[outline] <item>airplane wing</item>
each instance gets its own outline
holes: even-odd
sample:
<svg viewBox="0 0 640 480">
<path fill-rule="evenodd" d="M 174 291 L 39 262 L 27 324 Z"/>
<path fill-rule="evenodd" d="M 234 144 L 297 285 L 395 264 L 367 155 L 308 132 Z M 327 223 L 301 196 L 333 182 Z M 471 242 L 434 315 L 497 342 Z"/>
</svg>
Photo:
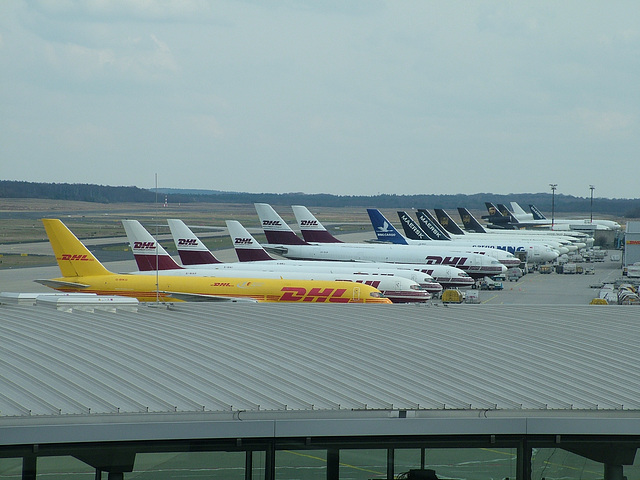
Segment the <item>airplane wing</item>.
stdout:
<svg viewBox="0 0 640 480">
<path fill-rule="evenodd" d="M 271 253 L 274 253 L 283 256 L 287 254 L 288 250 L 285 246 L 281 245 L 275 245 L 263 244 L 262 247 L 266 250 Z"/>
<path fill-rule="evenodd" d="M 258 303 L 258 300 L 244 298 L 232 297 L 227 297 L 211 295 L 197 294 L 181 292 L 176 292 L 162 291 L 161 293 L 168 295 L 169 297 L 188 302 L 220 302 L 243 303 Z"/>
<path fill-rule="evenodd" d="M 80 283 L 63 281 L 59 280 L 49 279 L 37 279 L 33 281 L 53 289 L 64 288 L 81 288 L 81 289 L 90 287 L 90 285 Z"/>
</svg>

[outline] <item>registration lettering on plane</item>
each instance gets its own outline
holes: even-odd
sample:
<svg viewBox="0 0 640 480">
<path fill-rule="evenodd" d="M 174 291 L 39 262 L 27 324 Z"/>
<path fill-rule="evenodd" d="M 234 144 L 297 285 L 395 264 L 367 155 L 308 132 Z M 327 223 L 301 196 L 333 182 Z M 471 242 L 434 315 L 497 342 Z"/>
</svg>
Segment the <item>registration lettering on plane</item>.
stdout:
<svg viewBox="0 0 640 480">
<path fill-rule="evenodd" d="M 338 289 L 314 287 L 307 292 L 307 289 L 300 287 L 282 287 L 281 291 L 284 292 L 280 298 L 281 301 L 289 301 L 294 302 L 296 301 L 309 302 L 349 303 L 349 298 L 342 296 L 346 293 L 346 289 Z"/>
</svg>

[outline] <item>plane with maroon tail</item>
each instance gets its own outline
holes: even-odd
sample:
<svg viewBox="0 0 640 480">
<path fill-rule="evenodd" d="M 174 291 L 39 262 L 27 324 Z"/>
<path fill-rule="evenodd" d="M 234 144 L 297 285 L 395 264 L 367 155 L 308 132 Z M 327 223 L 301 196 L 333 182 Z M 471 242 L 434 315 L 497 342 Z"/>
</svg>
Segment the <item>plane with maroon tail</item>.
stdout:
<svg viewBox="0 0 640 480">
<path fill-rule="evenodd" d="M 256 202 L 255 206 L 269 244 L 263 246 L 269 251 L 288 258 L 315 260 L 330 260 L 362 262 L 410 263 L 430 266 L 435 265 L 447 265 L 459 268 L 471 276 L 478 278 L 495 275 L 506 272 L 507 268 L 495 259 L 482 255 L 470 253 L 453 252 L 442 247 L 418 245 L 400 245 L 349 243 L 315 243 L 307 242 L 299 238 L 270 205 Z"/>
</svg>

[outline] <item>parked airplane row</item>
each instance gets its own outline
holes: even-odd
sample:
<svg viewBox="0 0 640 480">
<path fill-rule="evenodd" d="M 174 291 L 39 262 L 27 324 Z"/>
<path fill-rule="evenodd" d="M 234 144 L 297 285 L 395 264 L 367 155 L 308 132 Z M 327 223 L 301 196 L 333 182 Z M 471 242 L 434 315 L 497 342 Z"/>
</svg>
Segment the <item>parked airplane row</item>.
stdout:
<svg viewBox="0 0 640 480">
<path fill-rule="evenodd" d="M 228 220 L 227 225 L 240 259 L 245 251 L 260 253 L 251 255 L 252 261 L 229 263 L 219 262 L 181 220 L 170 220 L 169 224 L 181 257 L 189 259 L 190 265 L 179 266 L 162 246 L 158 244 L 148 231 L 136 220 L 123 220 L 123 224 L 141 274 L 154 274 L 157 269 L 164 275 L 195 277 L 215 277 L 222 278 L 242 276 L 247 277 L 296 280 L 314 280 L 351 282 L 373 286 L 381 291 L 384 296 L 395 302 L 423 302 L 431 299 L 431 293 L 423 287 L 427 286 L 440 293 L 442 286 L 434 282 L 432 278 L 415 271 L 403 273 L 386 264 L 386 268 L 360 268 L 360 265 L 319 265 L 313 262 L 301 263 L 279 262 L 270 257 L 267 252 L 258 247 L 254 248 L 253 237 L 237 222 Z M 192 263 L 200 257 L 207 263 Z M 184 249 L 187 245 L 198 249 Z M 197 251 L 201 256 L 193 255 Z"/>
<path fill-rule="evenodd" d="M 219 301 L 349 303 L 392 303 L 377 289 L 368 285 L 345 281 L 294 280 L 259 278 L 241 276 L 233 277 L 189 276 L 165 275 L 158 272 L 118 274 L 106 269 L 59 219 L 42 219 L 63 277 L 36 281 L 61 292 L 82 292 L 103 295 L 118 295 L 136 298 L 141 301 Z"/>
<path fill-rule="evenodd" d="M 504 237 L 499 238 L 483 235 L 472 237 L 460 236 L 454 240 L 449 236 L 445 236 L 444 232 L 440 230 L 436 240 L 431 237 L 405 212 L 398 212 L 401 221 L 407 237 L 402 236 L 378 210 L 368 208 L 369 215 L 379 240 L 384 240 L 399 244 L 423 245 L 446 244 L 460 248 L 470 248 L 488 255 L 493 256 L 506 265 L 516 266 L 520 264 L 520 259 L 514 256 L 515 253 L 521 253 L 529 263 L 546 263 L 554 260 L 559 256 L 559 252 L 541 240 L 533 240 L 522 237 Z M 419 218 L 435 238 L 434 232 L 437 228 L 436 224 L 429 221 L 427 210 L 421 210 Z M 509 254 L 511 258 L 504 259 L 504 254 Z M 569 252 L 566 249 L 563 253 Z"/>
<path fill-rule="evenodd" d="M 490 202 L 484 202 L 489 214 L 483 218 L 488 220 L 491 224 L 499 228 L 545 227 L 557 231 L 572 231 L 570 230 L 589 232 L 596 230 L 621 230 L 621 225 L 614 221 L 601 219 L 575 219 L 557 218 L 549 219 L 534 205 L 528 204 L 531 213 L 527 213 L 517 202 L 510 202 L 511 210 L 503 204 L 498 204 L 497 206 Z"/>
<path fill-rule="evenodd" d="M 304 240 L 299 238 L 270 205 L 258 203 L 255 206 L 268 243 L 264 247 L 273 253 L 293 259 L 347 261 L 358 262 L 412 263 L 426 265 L 448 265 L 458 267 L 472 277 L 478 278 L 495 275 L 506 272 L 507 267 L 494 258 L 481 253 L 480 249 L 434 245 L 408 245 L 345 243 L 332 236 L 305 207 L 297 206 L 293 209 L 301 229 Z M 319 238 L 324 239 L 325 243 L 311 243 Z"/>
<path fill-rule="evenodd" d="M 368 210 L 375 232 L 384 243 L 345 243 L 332 236 L 304 206 L 292 206 L 303 238 L 298 237 L 269 204 L 254 204 L 268 242 L 263 248 L 238 221 L 226 221 L 239 261 L 222 264 L 181 220 L 168 220 L 183 266 L 179 265 L 135 219 L 123 221 L 139 270 L 128 274 L 116 274 L 108 271 L 59 220 L 43 219 L 63 277 L 38 282 L 62 291 L 79 291 L 133 296 L 144 301 L 173 301 L 178 300 L 205 301 L 228 300 L 352 303 L 424 302 L 445 288 L 470 286 L 477 279 L 506 272 L 507 267 L 520 264 L 520 259 L 509 252 L 526 253 L 528 261 L 544 263 L 578 247 L 567 241 L 485 234 L 450 233 L 425 210 L 418 210 L 418 224 L 405 212 L 398 212 L 406 237 L 401 235 L 377 209 Z M 461 217 L 483 228 L 466 210 L 460 209 Z M 286 260 L 272 258 L 267 251 L 283 256 Z M 457 226 L 449 217 L 450 227 Z"/>
<path fill-rule="evenodd" d="M 249 263 L 252 267 L 261 266 L 268 268 L 274 265 L 293 267 L 297 266 L 306 268 L 321 267 L 335 269 L 347 269 L 358 272 L 377 274 L 390 271 L 394 274 L 415 281 L 426 290 L 437 295 L 444 288 L 468 287 L 473 285 L 474 279 L 462 270 L 454 266 L 437 264 L 433 265 L 376 262 L 372 261 L 364 262 L 351 262 L 280 259 L 274 259 L 268 253 L 238 221 L 227 221 L 227 225 L 238 259 L 240 263 Z M 199 265 L 219 265 L 223 268 L 244 268 L 235 263 L 221 264 L 191 230 L 181 220 L 168 220 L 171 232 L 183 265 L 195 267 Z"/>
</svg>

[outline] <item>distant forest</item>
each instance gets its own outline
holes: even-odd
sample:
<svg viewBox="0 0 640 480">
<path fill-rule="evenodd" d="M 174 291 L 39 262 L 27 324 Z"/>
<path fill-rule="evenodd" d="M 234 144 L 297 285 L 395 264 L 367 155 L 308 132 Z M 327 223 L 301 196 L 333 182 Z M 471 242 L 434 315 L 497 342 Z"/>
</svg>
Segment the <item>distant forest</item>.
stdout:
<svg viewBox="0 0 640 480">
<path fill-rule="evenodd" d="M 132 186 L 111 186 L 84 184 L 40 183 L 0 180 L 0 198 L 30 198 L 81 201 L 103 203 L 120 203 L 124 202 L 145 203 L 164 202 L 166 194 L 170 203 L 228 203 L 249 204 L 260 202 L 275 205 L 291 205 L 298 204 L 308 206 L 343 207 L 412 208 L 443 208 L 448 209 L 464 207 L 474 210 L 485 210 L 484 201 L 508 204 L 512 201 L 517 201 L 525 210 L 529 204 L 534 204 L 544 212 L 550 212 L 552 207 L 552 193 L 526 193 L 503 195 L 489 193 L 442 195 L 395 195 L 347 196 L 323 194 L 305 194 L 300 192 L 279 194 L 269 193 L 253 193 L 174 189 L 147 190 Z M 640 218 L 640 199 L 612 199 L 593 197 L 593 213 L 629 218 Z M 568 195 L 555 194 L 555 212 L 591 213 L 591 197 L 576 197 Z"/>
</svg>

